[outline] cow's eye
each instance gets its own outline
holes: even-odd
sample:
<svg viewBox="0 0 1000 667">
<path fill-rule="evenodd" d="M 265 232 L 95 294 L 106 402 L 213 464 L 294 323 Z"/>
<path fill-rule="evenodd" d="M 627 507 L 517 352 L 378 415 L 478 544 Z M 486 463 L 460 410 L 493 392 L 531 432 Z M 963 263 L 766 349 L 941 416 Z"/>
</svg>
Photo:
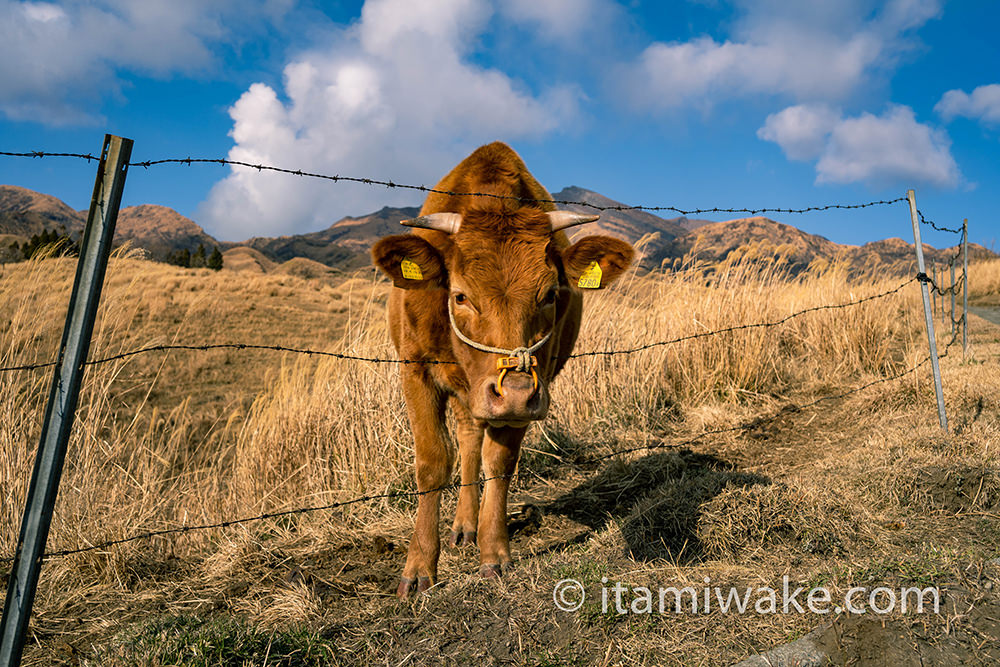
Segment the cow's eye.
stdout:
<svg viewBox="0 0 1000 667">
<path fill-rule="evenodd" d="M 556 288 L 551 288 L 545 294 L 543 302 L 546 304 L 553 304 L 556 302 L 558 294 Z"/>
<path fill-rule="evenodd" d="M 465 294 L 461 293 L 455 293 L 454 297 L 456 304 L 463 304 L 467 302 L 467 298 Z"/>
</svg>

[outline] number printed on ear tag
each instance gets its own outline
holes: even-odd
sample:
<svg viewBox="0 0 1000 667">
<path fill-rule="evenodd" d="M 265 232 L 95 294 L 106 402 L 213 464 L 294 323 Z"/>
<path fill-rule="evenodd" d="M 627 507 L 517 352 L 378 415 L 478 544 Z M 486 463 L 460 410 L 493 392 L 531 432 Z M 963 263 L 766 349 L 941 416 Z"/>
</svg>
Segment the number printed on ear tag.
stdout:
<svg viewBox="0 0 1000 667">
<path fill-rule="evenodd" d="M 578 287 L 588 289 L 597 289 L 601 287 L 602 271 L 597 261 L 593 261 L 582 274 L 578 282 Z"/>
<path fill-rule="evenodd" d="M 401 262 L 400 267 L 403 277 L 409 280 L 422 280 L 423 278 L 419 265 L 408 259 L 403 259 Z"/>
</svg>

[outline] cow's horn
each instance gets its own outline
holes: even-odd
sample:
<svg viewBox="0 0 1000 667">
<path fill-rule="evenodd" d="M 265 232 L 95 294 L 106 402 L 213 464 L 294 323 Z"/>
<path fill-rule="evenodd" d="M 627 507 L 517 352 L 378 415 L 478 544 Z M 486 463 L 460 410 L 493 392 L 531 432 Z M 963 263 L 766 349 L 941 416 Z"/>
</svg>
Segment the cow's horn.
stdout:
<svg viewBox="0 0 1000 667">
<path fill-rule="evenodd" d="M 422 216 L 413 219 L 403 220 L 400 224 L 407 226 L 431 229 L 451 234 L 458 233 L 462 220 L 461 214 L 448 212 L 441 212 Z"/>
<path fill-rule="evenodd" d="M 600 216 L 596 214 L 585 214 L 568 211 L 561 210 L 557 211 L 552 211 L 547 213 L 551 224 L 551 229 L 553 232 L 573 226 L 596 221 Z"/>
</svg>

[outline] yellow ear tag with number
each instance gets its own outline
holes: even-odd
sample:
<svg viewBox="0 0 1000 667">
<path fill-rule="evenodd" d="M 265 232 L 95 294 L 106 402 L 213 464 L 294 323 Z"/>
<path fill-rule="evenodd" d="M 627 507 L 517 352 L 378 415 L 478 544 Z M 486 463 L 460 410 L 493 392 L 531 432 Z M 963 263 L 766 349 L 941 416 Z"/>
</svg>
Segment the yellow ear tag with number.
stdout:
<svg viewBox="0 0 1000 667">
<path fill-rule="evenodd" d="M 403 277 L 409 280 L 422 280 L 423 278 L 419 265 L 412 261 L 404 258 L 401 262 L 400 267 Z"/>
<path fill-rule="evenodd" d="M 578 287 L 589 289 L 596 289 L 600 288 L 602 279 L 602 271 L 597 261 L 593 261 L 581 275 L 578 282 Z"/>
</svg>

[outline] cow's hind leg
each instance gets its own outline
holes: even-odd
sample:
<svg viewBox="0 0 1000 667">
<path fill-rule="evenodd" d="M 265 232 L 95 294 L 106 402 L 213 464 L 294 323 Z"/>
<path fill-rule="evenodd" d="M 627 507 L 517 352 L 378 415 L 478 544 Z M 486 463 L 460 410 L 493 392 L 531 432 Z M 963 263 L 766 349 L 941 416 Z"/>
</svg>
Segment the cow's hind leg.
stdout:
<svg viewBox="0 0 1000 667">
<path fill-rule="evenodd" d="M 415 525 L 401 579 L 397 591 L 398 597 L 407 597 L 413 589 L 422 592 L 436 583 L 440 546 L 438 525 L 440 514 L 440 488 L 447 484 L 451 472 L 452 454 L 445 423 L 445 397 L 430 381 L 421 369 L 406 369 L 403 373 L 403 386 L 415 444 L 415 468 L 417 488 L 419 493 Z"/>
<path fill-rule="evenodd" d="M 517 462 L 522 439 L 526 428 L 489 428 L 485 430 L 482 452 L 485 481 L 479 519 L 480 573 L 483 577 L 500 576 L 503 567 L 512 562 L 507 527 L 507 504 L 509 487 Z"/>
<path fill-rule="evenodd" d="M 455 517 L 452 527 L 450 545 L 456 547 L 471 546 L 476 543 L 479 505 L 479 479 L 484 432 L 484 427 L 477 424 L 466 407 L 452 396 L 451 403 L 456 419 L 456 432 L 459 448 L 461 483 Z"/>
</svg>

